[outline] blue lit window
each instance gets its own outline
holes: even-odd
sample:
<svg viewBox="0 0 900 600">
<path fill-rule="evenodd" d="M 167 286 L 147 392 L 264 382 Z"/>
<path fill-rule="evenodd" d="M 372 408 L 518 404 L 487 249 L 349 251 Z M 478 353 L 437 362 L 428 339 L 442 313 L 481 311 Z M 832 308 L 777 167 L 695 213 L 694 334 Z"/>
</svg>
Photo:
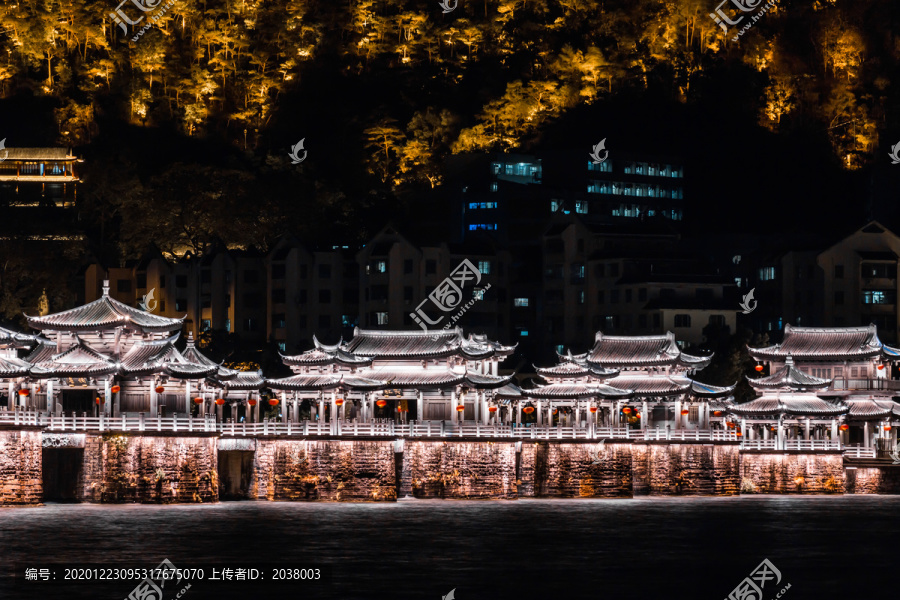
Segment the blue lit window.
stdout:
<svg viewBox="0 0 900 600">
<path fill-rule="evenodd" d="M 376 261 L 375 264 L 375 269 L 377 272 L 384 273 L 386 272 L 386 261 Z"/>
<path fill-rule="evenodd" d="M 583 291 L 579 291 L 579 304 L 584 304 L 585 302 L 585 292 Z"/>
<path fill-rule="evenodd" d="M 205 319 L 201 321 L 201 330 L 203 331 L 207 331 L 211 329 L 211 320 L 207 319 Z"/>
<path fill-rule="evenodd" d="M 565 350 L 565 349 L 564 345 L 557 345 L 556 348 L 557 353 L 559 354 L 563 354 Z"/>
<path fill-rule="evenodd" d="M 497 182 L 492 182 L 491 185 L 491 189 L 490 187 L 491 192 L 497 192 L 498 190 L 498 186 Z"/>
<path fill-rule="evenodd" d="M 893 294 L 891 290 L 870 290 L 862 292 L 862 302 L 865 304 L 893 304 Z"/>
<path fill-rule="evenodd" d="M 575 206 L 575 212 L 579 214 L 588 214 L 588 205 L 586 201 L 576 201 Z"/>
<path fill-rule="evenodd" d="M 473 291 L 473 297 L 477 300 L 483 300 L 484 293 L 484 289 L 480 288 L 475 288 Z"/>
<path fill-rule="evenodd" d="M 490 274 L 491 265 L 490 261 L 478 261 L 478 270 L 483 274 Z"/>
<path fill-rule="evenodd" d="M 281 341 L 283 342 L 278 342 L 278 347 L 280 352 L 286 352 L 286 342 Z"/>
<path fill-rule="evenodd" d="M 529 334 L 528 330 L 521 329 L 519 332 L 520 337 L 527 337 Z"/>
<path fill-rule="evenodd" d="M 480 230 L 497 230 L 497 224 L 495 223 L 493 224 L 469 224 L 469 231 Z"/>
<path fill-rule="evenodd" d="M 762 281 L 775 280 L 775 267 L 764 267 L 759 269 L 759 279 Z"/>
<path fill-rule="evenodd" d="M 230 319 L 226 319 L 225 324 L 225 330 L 229 332 L 231 332 L 231 323 Z"/>
<path fill-rule="evenodd" d="M 529 305 L 529 298 L 525 297 L 520 297 L 522 298 L 514 298 L 514 306 L 517 307 L 528 307 Z"/>
</svg>

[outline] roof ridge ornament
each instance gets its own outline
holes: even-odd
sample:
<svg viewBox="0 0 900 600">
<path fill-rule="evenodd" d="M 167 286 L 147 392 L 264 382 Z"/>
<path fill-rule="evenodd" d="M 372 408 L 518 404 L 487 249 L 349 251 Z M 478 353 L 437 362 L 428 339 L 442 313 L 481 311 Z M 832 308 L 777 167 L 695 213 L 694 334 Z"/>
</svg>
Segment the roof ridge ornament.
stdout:
<svg viewBox="0 0 900 600">
<path fill-rule="evenodd" d="M 109 297 L 109 293 L 110 285 L 109 279 L 104 279 L 103 281 L 102 292 L 102 296 L 105 297 Z"/>
</svg>

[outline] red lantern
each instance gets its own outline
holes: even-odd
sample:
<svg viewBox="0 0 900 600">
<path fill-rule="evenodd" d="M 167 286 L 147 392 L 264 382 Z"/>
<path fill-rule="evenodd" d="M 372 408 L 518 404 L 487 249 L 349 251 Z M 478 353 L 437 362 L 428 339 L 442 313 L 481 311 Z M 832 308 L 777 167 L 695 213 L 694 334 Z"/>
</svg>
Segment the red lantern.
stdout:
<svg viewBox="0 0 900 600">
<path fill-rule="evenodd" d="M 17 392 L 21 396 L 28 396 L 30 393 L 30 391 L 26 389 L 21 389 Z"/>
<path fill-rule="evenodd" d="M 639 418 L 640 416 L 641 418 L 641 414 L 638 411 L 637 413 L 636 411 L 635 416 Z"/>
<path fill-rule="evenodd" d="M 531 406 L 527 406 L 522 409 L 523 413 L 528 414 L 530 414 L 534 412 L 535 408 Z"/>
<path fill-rule="evenodd" d="M 253 399 L 249 399 L 247 402 L 250 407 L 256 406 L 257 402 L 257 400 Z"/>
<path fill-rule="evenodd" d="M 275 398 L 271 398 L 268 400 L 268 404 L 273 407 L 278 405 L 279 404 L 279 400 Z"/>
<path fill-rule="evenodd" d="M 727 427 L 732 428 L 734 428 L 736 424 L 733 422 L 726 422 Z"/>
<path fill-rule="evenodd" d="M 554 415 L 558 414 L 558 409 L 554 409 L 552 413 Z"/>
<path fill-rule="evenodd" d="M 493 406 L 488 407 L 488 409 L 489 413 L 493 413 L 497 412 L 498 408 L 499 407 Z"/>
<path fill-rule="evenodd" d="M 164 392 L 165 390 L 166 389 L 162 386 L 158 386 L 155 388 L 155 392 L 158 394 L 160 394 Z"/>
<path fill-rule="evenodd" d="M 742 435 L 742 434 L 739 430 L 737 433 L 736 431 L 736 436 L 739 437 L 743 436 Z"/>
<path fill-rule="evenodd" d="M 119 393 L 121 388 L 120 387 L 119 385 L 115 385 L 111 387 L 111 393 Z"/>
<path fill-rule="evenodd" d="M 408 409 L 398 406 L 397 409 L 398 413 L 407 412 L 408 412 Z"/>
<path fill-rule="evenodd" d="M 764 368 L 762 364 L 758 364 L 755 366 L 755 370 L 758 372 L 762 372 Z"/>
<path fill-rule="evenodd" d="M 886 425 L 885 427 L 884 425 L 884 431 L 889 431 L 891 430 L 891 426 L 890 425 Z"/>
<path fill-rule="evenodd" d="M 624 407 L 621 411 L 625 414 L 630 414 L 632 411 L 633 410 L 629 407 Z"/>
<path fill-rule="evenodd" d="M 105 402 L 104 398 L 98 397 L 94 400 L 97 405 L 104 404 Z"/>
<path fill-rule="evenodd" d="M 689 410 L 687 409 L 682 409 L 681 411 L 681 415 L 683 416 L 687 416 L 689 414 Z"/>
<path fill-rule="evenodd" d="M 465 410 L 465 406 L 463 405 L 457 405 L 456 408 L 457 412 L 462 412 Z"/>
<path fill-rule="evenodd" d="M 387 405 L 387 401 L 382 399 L 375 402 L 376 406 L 380 407 L 381 408 L 385 407 Z"/>
<path fill-rule="evenodd" d="M 344 401 L 342 398 L 338 398 L 335 402 L 336 406 L 340 407 L 341 406 L 343 405 Z"/>
<path fill-rule="evenodd" d="M 225 404 L 225 400 L 222 398 L 218 398 L 215 400 L 215 404 L 219 406 L 221 406 Z"/>
<path fill-rule="evenodd" d="M 841 431 L 845 431 L 849 430 L 849 425 L 845 423 L 839 426 L 839 428 Z"/>
<path fill-rule="evenodd" d="M 194 398 L 194 403 L 199 405 L 203 403 L 203 399 L 199 397 L 195 397 L 197 398 Z"/>
<path fill-rule="evenodd" d="M 593 406 L 589 409 L 591 413 L 596 413 L 598 410 L 598 408 Z"/>
<path fill-rule="evenodd" d="M 719 410 L 713 412 L 714 416 L 718 416 L 717 417 L 722 415 L 722 411 L 717 411 Z"/>
<path fill-rule="evenodd" d="M 883 370 L 885 368 L 883 364 L 879 364 L 877 367 L 878 370 Z"/>
</svg>

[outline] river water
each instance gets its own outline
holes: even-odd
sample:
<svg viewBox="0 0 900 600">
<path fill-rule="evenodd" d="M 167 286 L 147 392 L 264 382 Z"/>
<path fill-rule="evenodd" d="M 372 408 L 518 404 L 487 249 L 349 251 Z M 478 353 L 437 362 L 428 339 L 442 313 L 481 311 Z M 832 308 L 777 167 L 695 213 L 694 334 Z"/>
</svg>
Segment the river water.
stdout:
<svg viewBox="0 0 900 600">
<path fill-rule="evenodd" d="M 456 600 L 493 599 L 723 599 L 766 558 L 781 572 L 781 582 L 767 581 L 762 599 L 771 600 L 789 583 L 782 600 L 857 598 L 892 593 L 899 560 L 895 550 L 900 496 L 852 496 L 824 497 L 745 496 L 733 498 L 643 498 L 623 500 L 411 501 L 371 504 L 239 502 L 210 505 L 53 505 L 35 508 L 0 510 L 0 598 L 127 599 L 139 580 L 67 584 L 59 580 L 66 565 L 90 563 L 98 567 L 127 564 L 152 568 L 166 558 L 177 568 L 205 568 L 205 580 L 194 580 L 181 599 L 229 598 L 440 599 L 454 588 Z M 210 566 L 241 568 L 241 564 L 265 569 L 319 566 L 324 580 L 284 582 L 260 581 L 210 581 Z M 57 582 L 27 581 L 10 577 L 43 565 L 56 570 Z M 163 600 L 169 600 L 186 587 L 185 581 L 164 585 Z"/>
</svg>

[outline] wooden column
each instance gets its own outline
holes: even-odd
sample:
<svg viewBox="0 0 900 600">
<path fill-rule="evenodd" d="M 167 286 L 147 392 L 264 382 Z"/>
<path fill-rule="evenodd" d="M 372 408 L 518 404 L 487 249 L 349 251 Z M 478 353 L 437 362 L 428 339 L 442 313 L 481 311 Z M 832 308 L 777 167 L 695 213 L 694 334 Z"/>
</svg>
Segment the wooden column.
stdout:
<svg viewBox="0 0 900 600">
<path fill-rule="evenodd" d="M 417 394 L 417 417 L 419 421 L 424 420 L 424 395 L 422 391 L 418 389 Z"/>
</svg>

